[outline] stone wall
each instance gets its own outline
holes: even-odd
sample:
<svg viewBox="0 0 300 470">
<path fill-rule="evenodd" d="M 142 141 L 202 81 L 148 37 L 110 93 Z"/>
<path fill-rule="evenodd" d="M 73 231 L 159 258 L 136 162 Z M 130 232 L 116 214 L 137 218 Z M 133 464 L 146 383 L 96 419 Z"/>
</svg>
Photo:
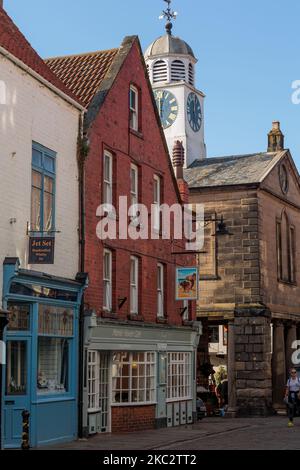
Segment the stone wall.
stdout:
<svg viewBox="0 0 300 470">
<path fill-rule="evenodd" d="M 235 369 L 236 391 L 236 405 L 238 415 L 266 415 L 272 413 L 272 381 L 271 358 L 271 323 L 270 312 L 264 309 L 242 308 L 237 308 L 235 312 Z"/>
</svg>

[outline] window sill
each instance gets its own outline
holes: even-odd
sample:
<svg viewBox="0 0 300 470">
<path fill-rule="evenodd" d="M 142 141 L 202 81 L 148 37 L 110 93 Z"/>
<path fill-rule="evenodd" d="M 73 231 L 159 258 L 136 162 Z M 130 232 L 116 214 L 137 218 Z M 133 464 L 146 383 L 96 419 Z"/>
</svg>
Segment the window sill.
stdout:
<svg viewBox="0 0 300 470">
<path fill-rule="evenodd" d="M 128 316 L 128 320 L 133 321 L 140 322 L 144 322 L 144 317 L 142 315 L 138 314 L 129 314 Z"/>
<path fill-rule="evenodd" d="M 144 138 L 142 133 L 131 128 L 130 129 L 130 133 L 137 137 L 141 139 L 145 139 Z"/>
<path fill-rule="evenodd" d="M 194 323 L 193 321 L 189 320 L 183 320 L 182 323 L 183 327 L 184 326 L 192 327 Z"/>
<path fill-rule="evenodd" d="M 186 401 L 190 401 L 194 399 L 191 397 L 184 397 L 182 398 L 177 398 L 167 399 L 166 402 L 167 403 L 181 402 Z"/>
<path fill-rule="evenodd" d="M 106 311 L 103 311 L 101 314 L 101 316 L 102 318 L 117 319 L 118 317 L 119 316 L 115 313 Z"/>
<path fill-rule="evenodd" d="M 157 317 L 156 319 L 156 323 L 161 324 L 166 324 L 168 323 L 168 319 L 165 317 Z"/>
<path fill-rule="evenodd" d="M 291 287 L 297 287 L 297 283 L 295 282 L 286 281 L 281 279 L 278 279 L 278 283 L 290 286 Z"/>
</svg>

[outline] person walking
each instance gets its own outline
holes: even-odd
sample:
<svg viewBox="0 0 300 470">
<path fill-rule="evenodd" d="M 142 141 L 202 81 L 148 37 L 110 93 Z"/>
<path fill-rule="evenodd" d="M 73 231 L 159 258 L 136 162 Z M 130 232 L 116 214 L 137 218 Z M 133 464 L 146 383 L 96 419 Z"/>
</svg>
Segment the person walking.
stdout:
<svg viewBox="0 0 300 470">
<path fill-rule="evenodd" d="M 285 402 L 287 405 L 288 416 L 289 420 L 288 423 L 288 427 L 293 427 L 294 425 L 293 421 L 296 413 L 297 408 L 299 408 L 300 404 L 300 380 L 298 376 L 297 377 L 297 372 L 295 368 L 290 369 L 290 376 L 287 382 L 285 394 Z"/>
</svg>

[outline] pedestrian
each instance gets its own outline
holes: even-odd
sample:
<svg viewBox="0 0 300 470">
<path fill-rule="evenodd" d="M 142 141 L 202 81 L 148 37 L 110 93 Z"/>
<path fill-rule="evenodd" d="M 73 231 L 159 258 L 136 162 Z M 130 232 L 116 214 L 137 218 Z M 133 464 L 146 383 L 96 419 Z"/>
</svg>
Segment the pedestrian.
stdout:
<svg viewBox="0 0 300 470">
<path fill-rule="evenodd" d="M 290 376 L 287 382 L 285 396 L 285 403 L 287 404 L 288 418 L 289 418 L 288 425 L 289 427 L 293 427 L 294 425 L 293 421 L 296 413 L 296 411 L 299 407 L 300 403 L 300 380 L 298 376 L 297 377 L 297 372 L 295 368 L 291 368 L 290 371 Z"/>
</svg>

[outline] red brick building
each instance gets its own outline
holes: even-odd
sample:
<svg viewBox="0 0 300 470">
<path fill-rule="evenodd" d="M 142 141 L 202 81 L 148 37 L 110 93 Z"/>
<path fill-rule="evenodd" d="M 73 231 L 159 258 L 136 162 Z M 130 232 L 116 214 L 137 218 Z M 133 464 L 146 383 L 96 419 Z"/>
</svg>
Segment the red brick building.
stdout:
<svg viewBox="0 0 300 470">
<path fill-rule="evenodd" d="M 125 196 L 129 204 L 143 204 L 150 210 L 151 206 L 182 204 L 182 200 L 187 194 L 187 187 L 178 171 L 179 182 L 175 177 L 147 73 L 138 37 L 126 37 L 119 49 L 47 60 L 47 64 L 83 102 L 88 110 L 84 123 L 82 153 L 78 156 L 82 162 L 82 185 L 85 194 L 82 203 L 82 231 L 81 235 L 83 271 L 89 273 L 90 284 L 85 297 L 84 366 L 85 374 L 83 381 L 83 428 L 88 433 L 133 430 L 192 423 L 195 416 L 195 356 L 200 332 L 195 326 L 195 307 L 192 302 L 175 301 L 175 267 L 195 266 L 194 256 L 185 252 L 185 240 L 164 239 L 160 220 L 156 219 L 157 240 L 122 240 L 120 231 L 130 219 L 125 216 L 125 224 L 121 222 L 119 196 Z M 117 239 L 100 240 L 97 235 L 100 220 L 98 207 L 103 203 L 110 204 L 116 208 L 116 215 L 110 210 L 107 218 L 119 225 Z M 84 157 L 88 146 L 88 157 Z"/>
</svg>

